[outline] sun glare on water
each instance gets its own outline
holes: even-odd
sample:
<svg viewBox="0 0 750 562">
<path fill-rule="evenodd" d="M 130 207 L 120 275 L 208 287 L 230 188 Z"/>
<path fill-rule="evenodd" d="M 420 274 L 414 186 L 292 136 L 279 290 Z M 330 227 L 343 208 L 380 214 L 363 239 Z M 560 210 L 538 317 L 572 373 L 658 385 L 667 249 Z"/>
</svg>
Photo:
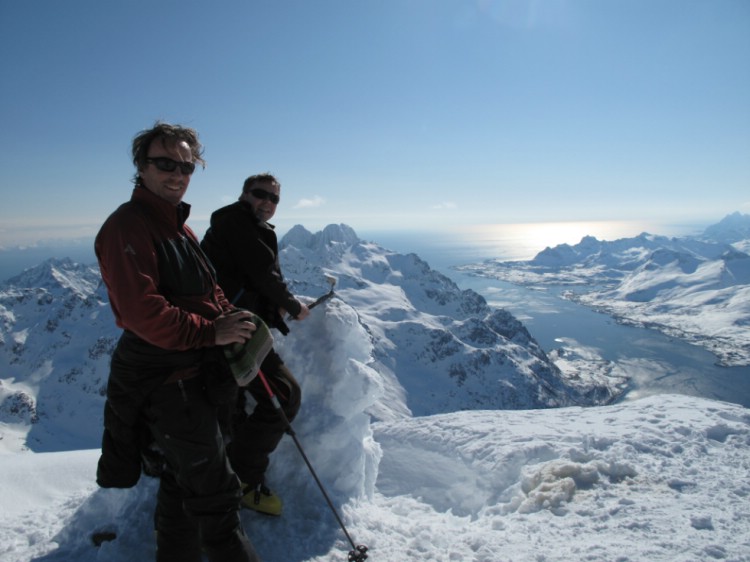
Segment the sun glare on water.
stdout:
<svg viewBox="0 0 750 562">
<path fill-rule="evenodd" d="M 572 221 L 568 222 L 556 222 L 478 225 L 468 228 L 465 234 L 477 244 L 489 250 L 496 248 L 503 253 L 502 258 L 514 260 L 529 260 L 545 248 L 565 244 L 576 245 L 584 236 L 592 236 L 600 240 L 609 241 L 636 236 L 644 232 L 655 234 L 670 235 L 657 226 L 641 221 Z"/>
</svg>

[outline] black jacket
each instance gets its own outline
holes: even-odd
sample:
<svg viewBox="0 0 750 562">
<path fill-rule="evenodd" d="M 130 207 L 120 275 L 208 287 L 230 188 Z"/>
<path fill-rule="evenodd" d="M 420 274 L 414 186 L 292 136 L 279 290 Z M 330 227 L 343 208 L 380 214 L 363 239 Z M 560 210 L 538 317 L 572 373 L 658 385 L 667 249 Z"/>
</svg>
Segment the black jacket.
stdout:
<svg viewBox="0 0 750 562">
<path fill-rule="evenodd" d="M 273 225 L 257 220 L 250 205 L 239 200 L 212 213 L 210 226 L 201 243 L 201 247 L 208 256 L 217 272 L 218 282 L 229 300 L 239 307 L 247 309 L 257 314 L 270 326 L 276 328 L 284 334 L 289 330 L 279 312 L 280 307 L 295 316 L 301 311 L 301 304 L 290 292 L 284 280 L 279 263 L 277 238 Z"/>
</svg>

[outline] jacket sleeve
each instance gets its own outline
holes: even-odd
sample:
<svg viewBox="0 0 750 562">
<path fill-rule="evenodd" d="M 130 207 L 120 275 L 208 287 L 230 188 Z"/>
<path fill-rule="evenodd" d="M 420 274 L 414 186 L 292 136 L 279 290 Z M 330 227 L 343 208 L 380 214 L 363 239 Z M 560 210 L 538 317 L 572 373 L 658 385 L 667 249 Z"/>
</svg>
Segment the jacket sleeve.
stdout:
<svg viewBox="0 0 750 562">
<path fill-rule="evenodd" d="M 113 215 L 105 223 L 97 237 L 95 247 L 103 280 L 107 286 L 112 308 L 119 326 L 134 333 L 146 341 L 163 349 L 184 350 L 215 345 L 215 331 L 213 322 L 196 313 L 192 313 L 171 304 L 159 290 L 159 275 L 156 251 L 148 227 L 143 219 L 134 213 L 124 216 Z"/>
<path fill-rule="evenodd" d="M 300 312 L 301 306 L 299 302 L 291 293 L 282 276 L 275 251 L 257 236 L 249 239 L 246 244 L 247 251 L 244 258 L 240 261 L 244 282 L 248 289 L 258 294 L 278 307 L 283 308 L 294 316 Z"/>
</svg>

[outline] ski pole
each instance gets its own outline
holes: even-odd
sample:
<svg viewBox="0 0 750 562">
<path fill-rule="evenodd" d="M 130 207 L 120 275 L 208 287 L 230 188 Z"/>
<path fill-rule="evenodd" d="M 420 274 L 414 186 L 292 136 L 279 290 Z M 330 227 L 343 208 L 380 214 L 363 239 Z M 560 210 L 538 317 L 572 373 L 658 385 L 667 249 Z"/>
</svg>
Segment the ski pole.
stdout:
<svg viewBox="0 0 750 562">
<path fill-rule="evenodd" d="M 317 484 L 329 507 L 350 544 L 352 548 L 348 555 L 348 562 L 363 562 L 368 558 L 367 551 L 367 547 L 363 545 L 355 545 L 335 507 L 329 497 L 324 487 L 313 468 L 298 439 L 278 399 L 271 388 L 263 372 L 259 369 L 258 374 L 274 407 L 284 423 L 286 432 L 291 436 L 304 461 Z"/>
</svg>

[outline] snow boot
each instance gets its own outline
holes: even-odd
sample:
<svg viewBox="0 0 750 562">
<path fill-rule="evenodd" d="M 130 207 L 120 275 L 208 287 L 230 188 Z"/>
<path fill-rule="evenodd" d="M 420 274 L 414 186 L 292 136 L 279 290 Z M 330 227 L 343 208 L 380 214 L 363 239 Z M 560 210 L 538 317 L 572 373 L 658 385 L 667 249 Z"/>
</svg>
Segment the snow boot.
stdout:
<svg viewBox="0 0 750 562">
<path fill-rule="evenodd" d="M 262 483 L 253 488 L 243 484 L 243 496 L 241 500 L 242 507 L 256 511 L 263 514 L 275 516 L 280 516 L 282 512 L 282 504 L 281 499 Z"/>
</svg>

